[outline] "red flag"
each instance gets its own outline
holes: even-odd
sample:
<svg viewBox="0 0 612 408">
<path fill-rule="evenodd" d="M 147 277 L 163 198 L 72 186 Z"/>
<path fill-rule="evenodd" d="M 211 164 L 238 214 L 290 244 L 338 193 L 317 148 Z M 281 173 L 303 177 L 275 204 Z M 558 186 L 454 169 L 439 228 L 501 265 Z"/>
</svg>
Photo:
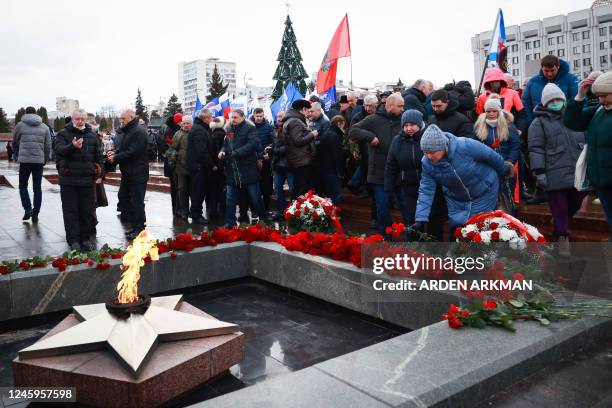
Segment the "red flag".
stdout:
<svg viewBox="0 0 612 408">
<path fill-rule="evenodd" d="M 316 90 L 319 95 L 327 91 L 331 87 L 335 85 L 336 81 L 337 59 L 332 62 L 325 63 L 325 56 L 323 61 L 318 72 L 316 84 Z"/>
<path fill-rule="evenodd" d="M 342 57 L 346 57 L 351 55 L 350 42 L 350 36 L 348 20 L 348 16 L 346 13 L 345 16 L 337 28 L 333 37 L 329 45 L 325 61 L 323 61 L 327 63 Z"/>
</svg>

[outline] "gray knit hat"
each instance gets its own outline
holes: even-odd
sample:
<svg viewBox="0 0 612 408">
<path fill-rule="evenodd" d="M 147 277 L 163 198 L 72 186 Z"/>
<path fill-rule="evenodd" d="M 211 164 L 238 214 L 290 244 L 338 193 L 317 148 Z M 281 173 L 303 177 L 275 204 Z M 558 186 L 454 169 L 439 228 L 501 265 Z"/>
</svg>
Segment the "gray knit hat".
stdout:
<svg viewBox="0 0 612 408">
<path fill-rule="evenodd" d="M 484 106 L 484 111 L 496 110 L 500 112 L 502 111 L 501 101 L 498 96 L 494 97 L 490 96 L 487 100 Z"/>
<path fill-rule="evenodd" d="M 562 90 L 554 83 L 547 83 L 542 92 L 541 102 L 543 106 L 546 106 L 551 100 L 556 99 L 561 99 L 566 102 L 566 97 Z"/>
<path fill-rule="evenodd" d="M 592 86 L 592 92 L 595 94 L 612 94 L 612 71 L 607 71 L 609 72 L 604 73 L 598 77 L 594 82 Z"/>
<path fill-rule="evenodd" d="M 420 129 L 423 129 L 424 125 L 423 119 L 423 115 L 420 111 L 413 109 L 408 109 L 402 114 L 401 121 L 401 127 L 403 128 L 404 124 L 408 122 L 413 123 L 419 126 Z"/>
<path fill-rule="evenodd" d="M 421 150 L 425 152 L 430 152 L 441 151 L 446 149 L 448 145 L 448 140 L 447 136 L 443 133 L 441 129 L 435 125 L 429 125 L 421 137 L 420 146 L 421 144 Z"/>
</svg>

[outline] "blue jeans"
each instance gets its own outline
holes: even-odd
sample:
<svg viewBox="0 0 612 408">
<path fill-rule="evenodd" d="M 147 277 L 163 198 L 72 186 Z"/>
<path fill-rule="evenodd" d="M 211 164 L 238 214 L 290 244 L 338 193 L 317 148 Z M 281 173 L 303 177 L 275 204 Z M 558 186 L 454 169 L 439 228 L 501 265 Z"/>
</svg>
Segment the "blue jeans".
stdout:
<svg viewBox="0 0 612 408">
<path fill-rule="evenodd" d="M 22 204 L 25 211 L 32 211 L 32 206 L 28 191 L 28 183 L 31 174 L 33 181 L 34 205 L 33 212 L 38 214 L 40 210 L 42 201 L 42 193 L 41 186 L 43 171 L 43 164 L 25 163 L 21 163 L 19 169 L 19 191 Z"/>
<path fill-rule="evenodd" d="M 240 188 L 227 184 L 226 201 L 226 209 L 225 226 L 232 226 L 236 225 L 236 207 Z M 261 194 L 259 183 L 245 184 L 242 188 L 246 190 L 252 207 L 262 221 L 265 217 L 263 201 Z"/>
<path fill-rule="evenodd" d="M 389 206 L 390 196 L 391 193 L 385 191 L 383 185 L 379 184 L 371 184 L 372 190 L 374 195 L 374 199 L 376 203 L 377 217 L 376 217 L 378 229 L 380 233 L 386 239 L 390 238 L 390 235 L 385 232 L 386 227 L 391 226 L 392 220 Z M 396 201 L 399 207 L 407 227 L 413 223 L 409 223 L 412 218 L 408 212 L 403 194 L 402 195 L 398 189 L 395 193 Z"/>
<path fill-rule="evenodd" d="M 327 196 L 331 199 L 334 205 L 338 204 L 342 196 L 342 184 L 340 179 L 337 174 L 333 173 L 319 173 L 318 176 L 323 186 L 324 191 Z"/>
<path fill-rule="evenodd" d="M 597 190 L 602 207 L 603 207 L 607 223 L 608 223 L 611 233 L 609 241 L 612 241 L 612 187 L 598 187 Z"/>
<path fill-rule="evenodd" d="M 274 183 L 274 189 L 276 197 L 276 202 L 277 210 L 279 214 L 283 215 L 287 206 L 287 202 L 285 196 L 284 190 L 284 186 L 285 180 L 289 187 L 290 193 L 293 188 L 293 176 L 291 172 L 288 168 L 282 167 L 277 167 L 274 171 L 273 175 Z"/>
</svg>

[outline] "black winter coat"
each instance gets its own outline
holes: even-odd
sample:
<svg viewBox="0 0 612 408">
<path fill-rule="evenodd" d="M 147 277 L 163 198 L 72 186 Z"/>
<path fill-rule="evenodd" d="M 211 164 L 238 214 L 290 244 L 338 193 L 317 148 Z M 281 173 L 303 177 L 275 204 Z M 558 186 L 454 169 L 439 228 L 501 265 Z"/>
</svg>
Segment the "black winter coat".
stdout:
<svg viewBox="0 0 612 408">
<path fill-rule="evenodd" d="M 149 176 L 149 171 L 147 145 L 147 131 L 141 126 L 138 123 L 139 118 L 135 118 L 124 126 L 118 130 L 120 142 L 113 160 L 119 164 L 122 175 L 122 179 L 125 178 L 128 183 L 147 183 Z"/>
<path fill-rule="evenodd" d="M 98 178 L 103 176 L 104 163 L 105 159 L 101 142 L 87 123 L 82 131 L 70 123 L 57 134 L 55 146 L 56 159 L 58 163 L 59 184 L 69 186 L 93 186 L 95 181 L 95 164 L 99 165 L 100 172 Z M 72 145 L 73 138 L 83 138 L 83 144 L 80 150 Z"/>
<path fill-rule="evenodd" d="M 193 125 L 188 134 L 187 155 L 187 166 L 188 170 L 191 174 L 195 174 L 202 170 L 207 171 L 212 170 L 213 165 L 212 154 L 213 148 L 211 138 L 211 131 L 209 125 L 205 123 L 197 116 L 194 121 Z"/>
<path fill-rule="evenodd" d="M 382 104 L 375 114 L 370 115 L 352 127 L 349 132 L 349 136 L 358 142 L 368 142 L 368 170 L 367 183 L 384 185 L 384 172 L 388 151 L 394 136 L 399 134 L 401 115 L 393 115 L 385 110 L 385 105 Z M 379 140 L 379 144 L 373 147 L 370 143 L 376 136 Z"/>
<path fill-rule="evenodd" d="M 420 145 L 421 136 L 423 132 L 420 131 L 411 137 L 400 131 L 400 133 L 394 137 L 390 147 L 385 167 L 384 180 L 384 190 L 389 192 L 394 191 L 396 187 L 401 186 L 406 187 L 414 192 L 414 196 L 417 197 L 421 175 L 421 161 L 423 154 Z"/>
<path fill-rule="evenodd" d="M 288 163 L 286 157 L 286 146 L 284 134 L 281 128 L 276 131 L 274 138 L 274 142 L 272 151 L 273 163 L 273 168 L 288 168 Z"/>
<path fill-rule="evenodd" d="M 404 110 L 415 109 L 422 113 L 424 120 L 427 120 L 428 115 L 424 105 L 426 100 L 425 94 L 418 89 L 414 88 L 410 88 L 403 93 L 404 103 Z"/>
<path fill-rule="evenodd" d="M 289 167 L 294 168 L 311 165 L 314 158 L 315 152 L 314 137 L 311 131 L 306 125 L 306 119 L 304 115 L 298 111 L 292 108 L 288 109 L 283 119 L 283 132 L 285 136 L 286 149 L 285 154 Z"/>
<path fill-rule="evenodd" d="M 343 169 L 343 143 L 344 133 L 342 129 L 334 125 L 331 125 L 324 134 L 319 136 L 314 163 L 314 168 L 321 173 L 329 173 L 338 175 Z"/>
<path fill-rule="evenodd" d="M 232 185 L 236 187 L 241 187 L 247 184 L 257 183 L 259 180 L 259 171 L 257 163 L 257 151 L 259 144 L 259 139 L 255 126 L 249 122 L 245 121 L 237 126 L 232 126 L 229 131 L 225 139 L 223 150 L 225 154 L 227 173 L 226 181 L 228 185 Z"/>
<path fill-rule="evenodd" d="M 463 114 L 471 120 L 474 115 L 475 103 L 475 96 L 469 81 L 460 81 L 455 84 L 448 84 L 443 88 L 448 91 L 449 97 L 455 99 L 458 103 L 457 112 Z"/>
<path fill-rule="evenodd" d="M 439 127 L 442 131 L 447 132 L 459 137 L 473 137 L 473 124 L 466 116 L 458 112 L 457 112 L 459 105 L 458 101 L 454 98 L 449 98 L 449 103 L 445 111 L 439 114 L 435 112 L 433 117 L 429 119 L 429 124 L 434 124 Z"/>
</svg>

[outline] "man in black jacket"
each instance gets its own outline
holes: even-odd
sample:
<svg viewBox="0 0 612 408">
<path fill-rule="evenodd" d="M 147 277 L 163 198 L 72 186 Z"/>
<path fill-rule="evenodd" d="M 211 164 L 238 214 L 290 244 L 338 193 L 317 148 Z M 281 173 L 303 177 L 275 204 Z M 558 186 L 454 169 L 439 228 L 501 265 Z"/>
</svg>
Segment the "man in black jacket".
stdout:
<svg viewBox="0 0 612 408">
<path fill-rule="evenodd" d="M 385 104 L 380 106 L 376 113 L 367 117 L 352 127 L 349 132 L 349 136 L 358 142 L 364 141 L 369 143 L 369 160 L 367 182 L 371 185 L 376 203 L 377 217 L 377 225 L 380 232 L 384 234 L 386 227 L 391 225 L 391 218 L 389 206 L 389 195 L 384 188 L 384 171 L 388 153 L 393 137 L 399 133 L 401 116 L 404 109 L 404 98 L 398 93 L 394 93 L 388 97 Z"/>
<path fill-rule="evenodd" d="M 187 154 L 187 166 L 191 177 L 190 194 L 191 205 L 190 214 L 193 223 L 198 224 L 207 224 L 208 220 L 203 215 L 203 204 L 205 197 L 206 183 L 212 171 L 218 171 L 218 167 L 214 166 L 211 155 L 212 148 L 210 124 L 213 119 L 212 111 L 208 109 L 202 109 L 194 121 L 194 123 L 188 135 Z"/>
<path fill-rule="evenodd" d="M 257 160 L 257 151 L 259 144 L 259 140 L 255 126 L 245 120 L 244 110 L 236 109 L 231 112 L 231 126 L 225 140 L 224 146 L 218 157 L 226 160 L 227 175 L 226 180 L 227 185 L 226 200 L 226 214 L 225 227 L 230 228 L 236 225 L 236 205 L 240 189 L 245 189 L 249 197 L 251 206 L 255 211 L 260 220 L 266 219 L 259 183 L 259 172 Z"/>
<path fill-rule="evenodd" d="M 149 174 L 147 147 L 147 131 L 138 124 L 138 119 L 132 109 L 125 109 L 120 116 L 120 124 L 121 142 L 116 151 L 108 151 L 108 160 L 112 163 L 119 163 L 121 174 L 121 189 L 126 192 L 127 201 L 123 212 L 127 221 L 131 224 L 132 230 L 125 234 L 128 240 L 132 240 L 144 229 L 146 220 L 144 200 Z"/>
<path fill-rule="evenodd" d="M 442 131 L 447 132 L 459 137 L 473 137 L 473 125 L 467 117 L 457 111 L 459 107 L 459 102 L 454 98 L 449 98 L 449 93 L 445 90 L 437 90 L 432 93 L 431 105 L 434 112 L 434 117 L 429 119 L 429 124 L 434 124 L 439 127 Z"/>
<path fill-rule="evenodd" d="M 405 110 L 413 109 L 417 110 L 422 113 L 424 118 L 427 119 L 427 113 L 425 108 L 425 104 L 427 96 L 432 92 L 433 85 L 430 81 L 423 79 L 418 79 L 412 86 L 404 92 L 403 96 L 404 100 Z"/>
<path fill-rule="evenodd" d="M 89 125 L 85 123 L 87 113 L 80 109 L 72 112 L 72 121 L 57 134 L 55 148 L 59 177 L 60 193 L 66 238 L 71 250 L 83 250 L 90 251 L 95 249 L 95 236 L 90 237 L 95 228 L 96 217 L 95 212 L 95 183 L 102 183 L 102 171 L 105 159 L 103 155 L 102 146 L 96 134 Z"/>
</svg>

